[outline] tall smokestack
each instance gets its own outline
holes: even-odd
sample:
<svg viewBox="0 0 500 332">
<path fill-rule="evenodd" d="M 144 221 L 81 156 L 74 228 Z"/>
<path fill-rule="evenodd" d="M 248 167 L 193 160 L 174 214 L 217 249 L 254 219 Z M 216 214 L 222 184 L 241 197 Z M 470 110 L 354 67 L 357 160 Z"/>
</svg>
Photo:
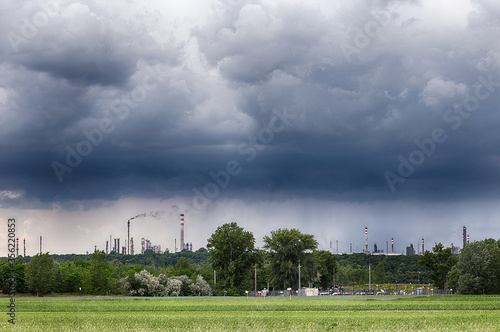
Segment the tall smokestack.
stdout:
<svg viewBox="0 0 500 332">
<path fill-rule="evenodd" d="M 368 238 L 367 227 L 365 227 L 365 254 L 368 254 Z"/>
<path fill-rule="evenodd" d="M 470 241 L 469 235 L 467 235 L 467 243 L 469 243 L 469 239 Z"/>
<path fill-rule="evenodd" d="M 185 245 L 184 240 L 184 214 L 180 214 L 180 251 L 182 251 L 183 250 Z"/>
<path fill-rule="evenodd" d="M 467 242 L 466 243 L 467 233 L 466 226 L 463 226 L 463 247 L 465 247 L 465 246 Z"/>
<path fill-rule="evenodd" d="M 131 249 L 130 254 L 133 255 L 134 255 L 134 251 L 133 236 L 130 241 L 130 251 Z"/>
<path fill-rule="evenodd" d="M 425 251 L 424 250 L 424 240 L 422 237 L 422 253 L 423 255 Z"/>
<path fill-rule="evenodd" d="M 25 237 L 23 240 L 24 253 L 24 257 L 26 257 L 26 246 Z"/>
<path fill-rule="evenodd" d="M 19 238 L 16 238 L 16 257 L 20 256 L 19 255 Z"/>
<path fill-rule="evenodd" d="M 106 255 L 108 255 L 108 248 L 109 244 L 107 240 L 106 242 Z"/>
<path fill-rule="evenodd" d="M 40 255 L 42 252 L 42 236 L 40 236 Z"/>
<path fill-rule="evenodd" d="M 127 247 L 128 245 L 127 254 L 130 254 L 130 219 L 128 219 L 127 223 L 128 231 L 128 235 L 127 240 L 128 238 Z"/>
</svg>

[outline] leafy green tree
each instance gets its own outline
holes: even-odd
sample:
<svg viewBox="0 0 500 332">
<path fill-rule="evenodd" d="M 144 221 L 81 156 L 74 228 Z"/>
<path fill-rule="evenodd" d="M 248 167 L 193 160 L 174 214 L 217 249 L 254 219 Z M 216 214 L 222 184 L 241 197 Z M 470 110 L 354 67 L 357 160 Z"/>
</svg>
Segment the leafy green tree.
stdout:
<svg viewBox="0 0 500 332">
<path fill-rule="evenodd" d="M 340 286 L 349 291 L 351 286 L 362 284 L 366 284 L 368 279 L 368 270 L 359 266 L 339 266 L 339 271 L 338 275 L 339 281 Z"/>
<path fill-rule="evenodd" d="M 418 260 L 418 264 L 425 266 L 429 268 L 430 272 L 428 276 L 433 282 L 435 286 L 439 289 L 445 289 L 447 284 L 447 278 L 448 274 L 452 268 L 457 262 L 458 258 L 451 253 L 451 248 L 447 248 L 445 249 L 441 243 L 439 243 L 433 247 L 433 252 L 426 251 Z"/>
<path fill-rule="evenodd" d="M 109 282 L 110 293 L 115 294 L 121 294 L 125 293 L 124 285 L 125 279 L 127 275 L 127 266 L 121 262 L 117 260 L 112 260 L 114 261 L 109 262 L 110 269 L 110 273 Z"/>
<path fill-rule="evenodd" d="M 352 280 L 353 270 L 351 266 L 350 265 L 344 266 L 340 265 L 338 269 L 338 271 L 336 271 L 336 275 L 339 285 L 339 286 L 344 287 L 349 285 L 352 284 Z"/>
<path fill-rule="evenodd" d="M 90 268 L 92 291 L 93 293 L 104 294 L 109 291 L 110 267 L 105 254 L 104 251 L 95 251 L 91 256 L 91 261 Z"/>
<path fill-rule="evenodd" d="M 85 294 L 89 294 L 93 291 L 91 275 L 91 262 L 89 261 L 84 260 L 80 259 L 76 259 L 78 260 L 74 261 L 78 273 L 81 277 L 83 285 L 82 288 L 82 293 Z"/>
<path fill-rule="evenodd" d="M 460 271 L 457 266 L 458 265 L 454 265 L 448 275 L 448 288 L 454 290 L 452 291 L 457 292 L 458 290 L 458 282 L 460 275 Z"/>
<path fill-rule="evenodd" d="M 462 249 L 458 264 L 460 269 L 460 275 L 458 281 L 458 291 L 463 294 L 496 294 L 500 293 L 500 248 L 497 242 L 493 239 L 485 239 L 487 240 L 473 242 L 468 244 Z"/>
<path fill-rule="evenodd" d="M 61 292 L 66 293 L 79 293 L 79 288 L 83 286 L 82 276 L 78 268 L 75 263 L 76 262 L 69 261 L 59 264 L 59 269 L 62 279 Z"/>
<path fill-rule="evenodd" d="M 372 277 L 372 282 L 376 284 L 382 284 L 387 282 L 387 279 L 384 264 L 382 261 L 378 263 L 373 270 Z"/>
<path fill-rule="evenodd" d="M 16 293 L 22 293 L 26 292 L 25 273 L 25 266 L 21 259 L 15 259 L 13 267 L 6 258 L 5 260 L 0 260 L 0 291 L 5 294 L 9 294 L 11 290 L 12 282 L 12 276 L 16 277 L 15 278 L 15 289 Z"/>
<path fill-rule="evenodd" d="M 196 273 L 198 276 L 198 274 L 202 276 L 203 278 L 210 286 L 212 288 L 214 287 L 213 280 L 214 274 L 214 270 L 211 264 L 203 264 L 196 269 Z"/>
<path fill-rule="evenodd" d="M 318 267 L 318 271 L 320 275 L 319 282 L 319 287 L 325 289 L 330 288 L 333 284 L 333 274 L 335 268 L 336 274 L 338 268 L 336 260 L 334 255 L 328 251 L 322 250 L 316 250 L 312 253 Z"/>
<path fill-rule="evenodd" d="M 310 282 L 314 282 L 318 280 L 318 276 L 317 265 L 311 252 L 317 248 L 317 242 L 312 235 L 306 234 L 302 234 L 298 229 L 279 229 L 271 232 L 271 236 L 264 236 L 264 248 L 269 251 L 269 281 L 275 287 L 283 289 L 290 287 L 297 288 L 299 281 L 299 263 L 301 266 L 301 281 Z"/>
<path fill-rule="evenodd" d="M 30 261 L 26 265 L 26 281 L 29 291 L 35 294 L 42 296 L 52 291 L 56 278 L 56 264 L 48 252 L 43 254 L 40 253 L 32 257 Z"/>
<path fill-rule="evenodd" d="M 1 260 L 0 261 L 0 283 L 1 291 L 7 295 L 10 291 L 10 287 L 11 267 L 7 259 L 3 259 Z"/>
<path fill-rule="evenodd" d="M 366 269 L 359 267 L 353 270 L 354 271 L 355 281 L 359 284 L 367 284 L 368 282 L 369 277 L 369 273 Z"/>
<path fill-rule="evenodd" d="M 185 275 L 189 277 L 193 276 L 194 270 L 186 259 L 187 258 L 181 257 L 177 262 L 175 265 L 173 270 L 171 274 L 173 276 L 178 276 Z"/>
<path fill-rule="evenodd" d="M 207 246 L 212 264 L 217 276 L 217 288 L 222 291 L 227 291 L 227 295 L 242 295 L 245 290 L 251 288 L 251 281 L 252 269 L 257 259 L 254 248 L 255 242 L 254 235 L 250 232 L 245 230 L 234 222 L 224 224 L 218 227 L 208 240 Z"/>
</svg>

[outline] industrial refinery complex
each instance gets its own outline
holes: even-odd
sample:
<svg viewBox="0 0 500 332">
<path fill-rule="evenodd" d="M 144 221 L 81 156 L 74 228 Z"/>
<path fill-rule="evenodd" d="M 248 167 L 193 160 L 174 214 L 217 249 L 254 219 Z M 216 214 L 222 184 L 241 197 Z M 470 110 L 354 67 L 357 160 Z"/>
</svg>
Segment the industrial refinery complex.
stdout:
<svg viewBox="0 0 500 332">
<path fill-rule="evenodd" d="M 415 248 L 412 242 L 407 246 L 405 251 L 397 252 L 394 248 L 394 238 L 391 239 L 390 251 L 389 248 L 389 241 L 386 241 L 386 250 L 380 249 L 377 243 L 373 243 L 373 251 L 369 251 L 368 240 L 368 227 L 365 227 L 365 243 L 364 250 L 361 252 L 371 255 L 385 255 L 389 256 L 396 255 L 419 255 L 425 253 L 425 240 L 423 237 L 421 240 L 421 247 L 417 246 Z M 334 242 L 330 241 L 330 251 L 335 254 L 341 255 L 346 254 L 350 254 L 354 253 L 352 243 L 350 243 L 349 248 L 349 252 L 340 252 L 338 249 L 338 241 L 336 241 L 336 250 L 333 250 L 333 243 Z M 463 248 L 470 240 L 466 226 L 463 226 Z M 458 255 L 460 252 L 460 247 L 456 246 L 452 243 L 451 244 L 452 254 Z M 357 250 L 354 252 L 358 252 Z"/>
<path fill-rule="evenodd" d="M 127 220 L 127 238 L 125 241 L 125 245 L 120 247 L 120 238 L 115 238 L 113 247 L 110 247 L 112 240 L 112 235 L 110 235 L 110 240 L 106 242 L 106 246 L 105 253 L 107 254 L 113 252 L 120 253 L 126 255 L 135 255 L 134 244 L 134 239 L 130 235 L 130 221 L 138 217 L 145 216 L 147 214 L 141 214 Z M 174 252 L 185 250 L 192 251 L 192 243 L 186 243 L 184 239 L 184 214 L 180 214 L 180 249 L 177 248 L 177 239 L 175 239 L 174 246 Z M 151 250 L 156 253 L 169 253 L 170 251 L 167 247 L 163 252 L 160 244 L 153 244 L 150 240 L 145 238 L 141 238 L 141 248 L 140 253 L 143 254 L 146 250 Z"/>
<path fill-rule="evenodd" d="M 127 236 L 121 246 L 121 237 L 114 238 L 109 234 L 109 240 L 105 240 L 105 248 L 104 252 L 107 254 L 116 253 L 126 255 L 144 254 L 148 250 L 158 253 L 174 253 L 182 251 L 193 251 L 193 243 L 185 241 L 185 214 L 179 214 L 180 237 L 179 246 L 178 247 L 177 238 L 174 239 L 173 251 L 168 248 L 162 249 L 162 245 L 152 243 L 152 241 L 142 236 L 140 242 L 140 250 L 135 249 L 134 237 L 130 237 L 130 221 L 139 217 L 151 216 L 155 217 L 152 211 L 150 214 L 140 214 L 127 220 Z M 368 238 L 368 227 L 364 228 L 365 243 L 363 251 L 358 251 L 357 246 L 355 251 L 353 251 L 353 244 L 350 242 L 348 251 L 339 251 L 339 240 L 335 241 L 335 247 L 333 241 L 330 241 L 330 252 L 337 255 L 341 255 L 357 253 L 364 253 L 370 255 L 384 255 L 388 256 L 401 255 L 419 255 L 425 253 L 425 239 L 422 237 L 420 245 L 415 246 L 411 242 L 404 250 L 396 251 L 393 238 L 385 243 L 385 250 L 380 247 L 377 243 L 373 243 L 373 250 L 369 251 Z M 462 248 L 470 241 L 470 237 L 467 233 L 467 228 L 463 225 Z M 452 254 L 460 254 L 460 247 L 451 243 Z M 19 256 L 19 238 L 16 238 L 16 256 Z M 23 256 L 26 256 L 26 239 L 23 239 Z M 40 235 L 39 252 L 42 253 L 42 237 Z M 94 251 L 98 249 L 98 245 L 94 245 Z M 85 254 L 89 254 L 88 250 Z"/>
</svg>

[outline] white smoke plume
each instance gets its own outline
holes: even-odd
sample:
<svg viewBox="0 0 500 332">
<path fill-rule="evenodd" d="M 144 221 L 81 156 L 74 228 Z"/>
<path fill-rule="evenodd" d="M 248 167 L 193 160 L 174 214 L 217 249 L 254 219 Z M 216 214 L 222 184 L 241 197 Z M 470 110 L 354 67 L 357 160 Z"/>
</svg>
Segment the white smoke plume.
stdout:
<svg viewBox="0 0 500 332">
<path fill-rule="evenodd" d="M 163 210 L 159 210 L 155 211 L 153 210 L 151 211 L 152 212 L 139 214 L 129 219 L 130 220 L 136 219 L 139 218 L 151 217 L 157 219 L 161 219 L 164 214 L 164 212 Z"/>
</svg>

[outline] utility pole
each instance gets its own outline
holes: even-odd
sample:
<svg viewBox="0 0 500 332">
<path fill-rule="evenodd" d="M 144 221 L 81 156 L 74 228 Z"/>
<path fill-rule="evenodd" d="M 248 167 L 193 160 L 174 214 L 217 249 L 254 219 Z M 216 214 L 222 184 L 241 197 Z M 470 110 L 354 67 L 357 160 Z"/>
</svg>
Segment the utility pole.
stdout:
<svg viewBox="0 0 500 332">
<path fill-rule="evenodd" d="M 214 268 L 214 285 L 216 285 L 216 272 Z"/>
</svg>

